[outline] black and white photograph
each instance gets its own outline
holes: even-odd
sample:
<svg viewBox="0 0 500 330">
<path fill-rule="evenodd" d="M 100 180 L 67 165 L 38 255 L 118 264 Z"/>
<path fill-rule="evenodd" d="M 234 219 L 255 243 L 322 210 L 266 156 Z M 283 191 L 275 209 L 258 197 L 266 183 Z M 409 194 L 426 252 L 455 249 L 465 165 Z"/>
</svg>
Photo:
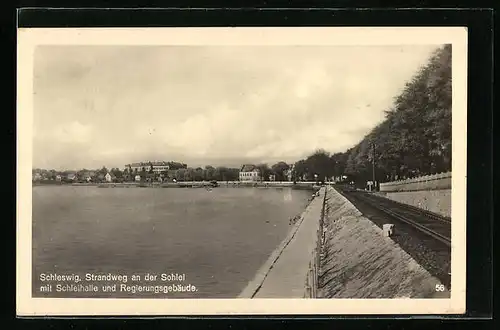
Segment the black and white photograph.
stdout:
<svg viewBox="0 0 500 330">
<path fill-rule="evenodd" d="M 465 310 L 465 270 L 466 50 L 467 34 L 464 28 L 319 28 L 145 29 L 83 29 L 21 29 L 18 33 L 18 312 L 26 314 L 119 314 L 137 310 L 145 314 L 267 314 L 314 313 L 339 314 L 388 313 L 459 313 Z"/>
</svg>

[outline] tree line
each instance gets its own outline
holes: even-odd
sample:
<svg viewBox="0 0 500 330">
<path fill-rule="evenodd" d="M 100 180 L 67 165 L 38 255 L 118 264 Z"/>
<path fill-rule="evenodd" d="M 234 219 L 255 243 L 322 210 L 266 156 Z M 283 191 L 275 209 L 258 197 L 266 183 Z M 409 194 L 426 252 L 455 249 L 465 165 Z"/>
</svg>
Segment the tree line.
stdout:
<svg viewBox="0 0 500 330">
<path fill-rule="evenodd" d="M 128 168 L 123 171 L 115 167 L 109 171 L 112 175 L 118 178 L 123 178 L 124 181 L 133 181 L 138 174 L 141 178 L 157 180 L 159 176 L 164 180 L 189 181 L 235 181 L 239 180 L 240 168 L 221 166 L 216 167 L 208 165 L 204 167 L 196 167 L 196 168 L 184 166 L 177 168 L 167 170 L 160 173 L 155 173 L 152 166 L 146 166 L 139 170 L 135 169 L 131 172 Z M 256 165 L 261 175 L 262 180 L 269 180 L 270 176 L 274 176 L 274 180 L 281 181 L 287 180 L 286 170 L 290 169 L 290 165 L 283 161 L 270 166 L 264 163 Z M 104 167 L 102 171 L 107 171 Z"/>
<path fill-rule="evenodd" d="M 451 45 L 446 45 L 433 53 L 426 65 L 422 67 L 404 87 L 403 91 L 394 100 L 392 107 L 385 111 L 385 120 L 372 129 L 358 144 L 344 152 L 331 154 L 320 149 L 308 157 L 295 163 L 296 178 L 304 176 L 311 180 L 316 173 L 321 179 L 325 178 L 347 176 L 349 181 L 364 183 L 373 178 L 374 171 L 376 181 L 382 182 L 450 171 L 452 156 L 451 140 L 452 124 L 452 78 L 451 66 L 452 52 Z"/>
<path fill-rule="evenodd" d="M 442 172 L 451 170 L 452 151 L 451 146 L 452 85 L 451 58 L 452 54 L 451 45 L 446 45 L 434 53 L 427 64 L 418 71 L 411 81 L 406 84 L 401 94 L 397 96 L 392 107 L 385 112 L 385 120 L 374 128 L 362 141 L 349 151 L 346 164 L 346 172 L 354 177 L 365 178 L 370 177 L 370 164 L 374 159 L 376 176 L 379 180 L 388 181 L 398 179 Z"/>
<path fill-rule="evenodd" d="M 146 165 L 140 169 L 131 170 L 127 168 L 123 170 L 116 168 L 109 169 L 105 166 L 95 170 L 83 169 L 76 171 L 62 171 L 39 169 L 33 169 L 33 174 L 38 173 L 45 180 L 55 180 L 58 175 L 61 176 L 62 181 L 67 181 L 70 175 L 74 176 L 73 181 L 85 181 L 89 175 L 93 182 L 104 181 L 104 177 L 108 172 L 112 177 L 114 181 L 124 182 L 131 181 L 135 181 L 136 176 L 139 175 L 142 181 L 156 181 L 160 178 L 167 181 L 204 181 L 235 181 L 239 180 L 240 168 L 227 167 L 223 166 L 215 167 L 210 165 L 194 168 L 182 163 L 174 163 L 180 166 L 173 166 L 168 170 L 163 171 L 159 173 L 154 171 L 152 165 Z M 275 175 L 275 180 L 286 181 L 286 172 L 291 166 L 284 162 L 278 162 L 270 167 L 266 164 L 260 164 L 256 166 L 262 174 L 262 180 L 269 180 L 270 175 Z"/>
</svg>

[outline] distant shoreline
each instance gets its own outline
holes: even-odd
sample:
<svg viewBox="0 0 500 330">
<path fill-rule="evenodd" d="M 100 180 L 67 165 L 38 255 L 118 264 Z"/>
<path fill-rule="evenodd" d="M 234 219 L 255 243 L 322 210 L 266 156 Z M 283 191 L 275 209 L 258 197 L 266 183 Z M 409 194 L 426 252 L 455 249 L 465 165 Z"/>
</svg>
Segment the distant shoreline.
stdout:
<svg viewBox="0 0 500 330">
<path fill-rule="evenodd" d="M 96 186 L 100 188 L 212 188 L 223 187 L 242 188 L 246 187 L 269 188 L 282 188 L 305 189 L 319 189 L 319 186 L 312 182 L 250 182 L 230 181 L 218 182 L 216 187 L 209 182 L 192 181 L 190 182 L 146 183 L 129 182 L 125 183 L 71 183 L 49 182 L 33 182 L 33 186 Z"/>
</svg>

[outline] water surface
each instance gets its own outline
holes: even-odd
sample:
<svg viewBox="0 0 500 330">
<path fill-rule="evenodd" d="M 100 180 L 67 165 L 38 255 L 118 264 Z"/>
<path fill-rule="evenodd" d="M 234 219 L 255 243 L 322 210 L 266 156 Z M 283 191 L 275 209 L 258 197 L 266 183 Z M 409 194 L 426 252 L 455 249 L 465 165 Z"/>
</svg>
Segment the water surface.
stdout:
<svg viewBox="0 0 500 330">
<path fill-rule="evenodd" d="M 225 298 L 236 297 L 252 278 L 271 253 L 285 237 L 289 228 L 289 218 L 301 213 L 311 192 L 301 190 L 265 188 L 216 188 L 210 191 L 204 189 L 128 188 L 102 188 L 87 186 L 36 186 L 33 190 L 33 296 L 74 297 Z M 55 284 L 75 284 L 71 281 L 41 282 L 40 274 L 78 275 L 83 279 L 86 273 L 101 275 L 127 275 L 127 286 L 146 285 L 145 277 L 147 273 L 158 275 L 157 281 L 148 281 L 152 285 L 189 285 L 196 287 L 197 292 L 176 292 L 167 294 L 150 292 L 120 292 L 120 281 L 104 282 L 80 282 L 81 285 L 95 284 L 99 288 L 99 292 L 55 292 Z M 160 274 L 184 274 L 184 281 L 160 281 Z M 118 284 L 116 292 L 103 292 L 102 285 Z M 52 292 L 41 292 L 39 288 L 48 283 L 52 284 Z M 141 281 L 132 281 L 132 274 L 141 275 Z"/>
</svg>

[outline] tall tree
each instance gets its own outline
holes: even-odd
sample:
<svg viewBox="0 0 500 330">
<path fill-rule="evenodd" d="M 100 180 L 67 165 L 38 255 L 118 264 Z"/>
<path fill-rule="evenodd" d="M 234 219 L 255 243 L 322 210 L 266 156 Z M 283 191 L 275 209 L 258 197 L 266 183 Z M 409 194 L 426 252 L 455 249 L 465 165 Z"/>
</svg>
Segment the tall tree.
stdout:
<svg viewBox="0 0 500 330">
<path fill-rule="evenodd" d="M 300 160 L 296 162 L 294 166 L 294 173 L 292 173 L 294 182 L 295 181 L 302 181 L 305 175 L 307 178 L 308 174 L 308 170 L 307 165 L 305 160 Z"/>
<path fill-rule="evenodd" d="M 353 148 L 347 152 L 346 172 L 360 180 L 371 178 L 370 168 L 374 159 L 376 176 L 380 180 L 392 180 L 419 175 L 451 170 L 451 107 L 452 103 L 451 84 L 451 46 L 447 45 L 434 53 L 427 64 L 419 70 L 409 82 L 405 85 L 401 94 L 396 97 L 391 108 L 386 111 L 386 120 L 378 125 Z M 370 147 L 373 143 L 375 147 L 374 156 Z"/>
<path fill-rule="evenodd" d="M 181 168 L 177 170 L 175 175 L 175 179 L 178 181 L 183 181 L 185 180 L 185 176 L 187 169 Z"/>
<path fill-rule="evenodd" d="M 204 179 L 208 181 L 210 181 L 214 180 L 215 167 L 209 165 L 205 167 L 204 172 Z"/>
<path fill-rule="evenodd" d="M 123 176 L 123 172 L 118 168 L 114 168 L 111 170 L 111 174 L 115 176 L 116 178 L 121 179 Z"/>
<path fill-rule="evenodd" d="M 279 181 L 285 181 L 285 171 L 287 171 L 290 167 L 286 162 L 282 161 L 279 162 L 271 166 L 272 171 L 276 176 L 276 180 Z"/>
<path fill-rule="evenodd" d="M 263 163 L 261 163 L 256 166 L 259 171 L 260 176 L 261 180 L 265 181 L 269 180 L 269 175 L 271 174 L 271 170 L 268 165 L 269 164 Z"/>
<path fill-rule="evenodd" d="M 306 166 L 308 170 L 309 177 L 317 177 L 320 182 L 333 175 L 333 167 L 331 162 L 329 153 L 322 149 L 319 149 L 310 156 L 306 158 L 305 163 L 306 161 Z"/>
<path fill-rule="evenodd" d="M 202 181 L 204 178 L 204 172 L 202 168 L 201 167 L 197 167 L 194 171 L 193 178 L 194 176 L 194 181 Z"/>
</svg>

